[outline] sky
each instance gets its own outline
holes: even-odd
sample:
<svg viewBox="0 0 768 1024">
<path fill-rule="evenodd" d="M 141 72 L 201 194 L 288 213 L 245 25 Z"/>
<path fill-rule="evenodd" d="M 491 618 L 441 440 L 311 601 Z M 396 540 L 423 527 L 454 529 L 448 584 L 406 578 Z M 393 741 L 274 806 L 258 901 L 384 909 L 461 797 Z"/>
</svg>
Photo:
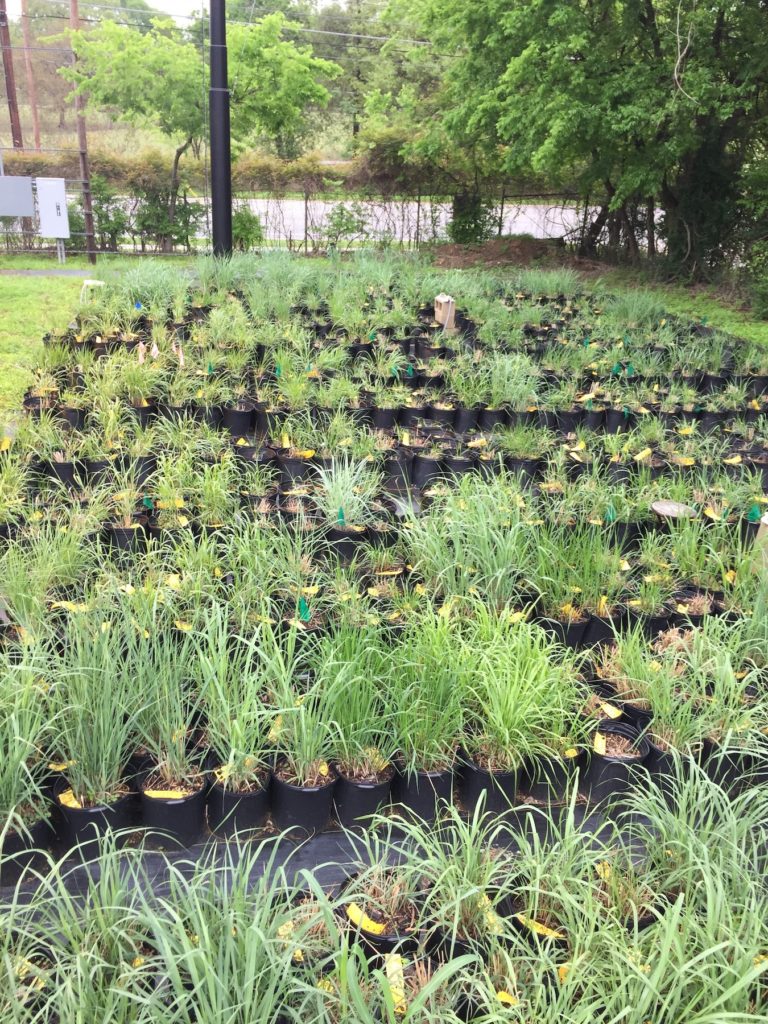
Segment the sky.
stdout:
<svg viewBox="0 0 768 1024">
<path fill-rule="evenodd" d="M 192 14 L 198 14 L 201 9 L 201 0 L 149 0 L 152 8 L 175 17 L 181 17 Z M 20 15 L 20 0 L 7 0 L 7 10 L 10 19 L 17 19 Z M 85 0 L 80 0 L 80 7 L 81 15 L 85 15 L 88 5 Z M 100 3 L 109 4 L 111 0 L 93 0 L 94 3 Z M 205 0 L 205 8 L 209 7 L 207 1 Z M 125 4 L 130 7 L 130 2 Z"/>
</svg>

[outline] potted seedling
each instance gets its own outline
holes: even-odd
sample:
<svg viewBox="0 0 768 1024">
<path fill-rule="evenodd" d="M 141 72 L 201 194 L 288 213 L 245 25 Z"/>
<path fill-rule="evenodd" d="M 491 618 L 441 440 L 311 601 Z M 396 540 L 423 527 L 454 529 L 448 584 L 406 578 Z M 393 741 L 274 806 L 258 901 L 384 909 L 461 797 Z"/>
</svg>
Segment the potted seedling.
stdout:
<svg viewBox="0 0 768 1024">
<path fill-rule="evenodd" d="M 539 744 L 541 736 L 557 715 L 574 719 L 578 693 L 573 656 L 555 660 L 555 649 L 542 630 L 526 621 L 508 625 L 508 614 L 502 611 L 483 631 L 469 635 L 472 648 L 476 653 L 475 669 L 467 697 L 467 718 L 463 737 L 462 802 L 471 814 L 481 803 L 485 813 L 508 815 L 513 806 L 524 769 L 530 770 L 536 760 L 549 755 L 548 747 Z"/>
<path fill-rule="evenodd" d="M 389 664 L 382 631 L 377 627 L 340 624 L 321 639 L 312 654 L 311 666 L 318 686 L 327 691 L 327 704 L 331 725 L 331 763 L 337 777 L 334 793 L 334 808 L 337 819 L 343 828 L 366 827 L 372 817 L 388 800 L 394 772 L 391 733 L 386 720 L 383 681 L 387 677 Z"/>
<path fill-rule="evenodd" d="M 155 417 L 156 411 L 156 397 L 160 380 L 160 373 L 157 363 L 153 361 L 140 362 L 138 357 L 132 356 L 125 360 L 120 369 L 122 388 L 130 408 L 137 419 L 141 427 L 147 427 Z"/>
<path fill-rule="evenodd" d="M 142 825 L 161 843 L 171 842 L 183 846 L 190 846 L 204 829 L 207 783 L 203 769 L 205 750 L 198 744 L 197 729 L 202 701 L 199 687 L 187 678 L 193 649 L 190 629 L 186 622 L 178 621 L 175 633 L 159 622 L 150 620 L 148 631 L 153 639 L 152 644 L 145 644 L 142 629 L 132 637 L 129 664 L 144 683 L 140 697 L 140 710 L 137 716 L 137 735 L 143 757 L 141 770 L 136 780 L 140 793 Z"/>
<path fill-rule="evenodd" d="M 381 487 L 381 475 L 364 463 L 356 463 L 345 459 L 334 459 L 329 467 L 321 467 L 318 471 L 315 499 L 321 520 L 325 525 L 329 546 L 339 558 L 347 560 L 354 557 L 360 544 L 366 540 L 369 525 L 375 520 L 374 500 Z"/>
<path fill-rule="evenodd" d="M 408 622 L 393 655 L 392 669 L 386 692 L 387 711 L 392 724 L 394 741 L 398 752 L 392 799 L 405 811 L 427 822 L 435 820 L 445 802 L 451 801 L 464 712 L 460 679 L 465 666 L 460 662 L 459 651 L 448 616 L 430 610 Z"/>
<path fill-rule="evenodd" d="M 36 456 L 41 473 L 67 487 L 72 488 L 83 474 L 83 468 L 79 459 L 81 442 L 77 434 L 64 429 L 52 414 L 43 413 L 36 422 L 28 440 Z"/>
<path fill-rule="evenodd" d="M 0 458 L 0 540 L 6 541 L 12 539 L 25 520 L 26 495 L 29 478 L 28 466 L 11 454 L 6 454 Z"/>
<path fill-rule="evenodd" d="M 122 636 L 118 628 L 100 629 L 101 615 L 72 616 L 67 623 L 66 643 L 57 665 L 55 661 L 50 670 L 57 682 L 49 692 L 51 730 L 50 749 L 64 768 L 54 787 L 54 796 L 59 815 L 59 839 L 66 850 L 79 845 L 82 851 L 107 829 L 124 830 L 133 826 L 133 801 L 126 777 L 126 766 L 134 743 L 135 713 L 135 679 L 120 671 Z"/>
<path fill-rule="evenodd" d="M 200 672 L 202 705 L 205 716 L 207 737 L 213 759 L 213 781 L 208 794 L 208 822 L 212 832 L 227 837 L 263 826 L 269 810 L 270 733 L 275 728 L 276 712 L 265 700 L 264 685 L 254 647 L 262 638 L 258 630 L 246 642 L 242 637 L 233 650 L 228 615 L 222 606 L 211 610 L 205 625 L 205 633 L 196 640 L 196 654 Z"/>
</svg>

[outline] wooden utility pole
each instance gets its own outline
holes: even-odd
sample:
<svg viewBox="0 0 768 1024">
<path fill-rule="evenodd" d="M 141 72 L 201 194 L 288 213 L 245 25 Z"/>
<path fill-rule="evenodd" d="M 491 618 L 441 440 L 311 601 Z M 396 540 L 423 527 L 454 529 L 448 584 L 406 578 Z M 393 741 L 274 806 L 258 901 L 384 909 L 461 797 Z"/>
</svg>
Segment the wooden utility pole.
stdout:
<svg viewBox="0 0 768 1024">
<path fill-rule="evenodd" d="M 86 124 L 84 115 L 85 99 L 78 91 L 75 95 L 75 106 L 79 155 L 79 162 L 83 200 L 83 211 L 85 226 L 86 248 L 89 262 L 96 264 L 96 250 L 87 142 Z M 70 29 L 77 30 L 80 26 L 79 17 L 78 0 L 70 0 Z"/>
<path fill-rule="evenodd" d="M 19 115 L 11 42 L 6 6 L 6 0 L 0 0 L 0 46 L 2 50 L 6 92 L 10 118 L 12 144 L 14 149 L 23 149 L 23 140 Z"/>
<path fill-rule="evenodd" d="M 28 100 L 30 105 L 33 130 L 34 147 L 38 152 L 41 148 L 40 123 L 37 90 L 32 61 L 32 40 L 28 7 L 28 0 L 21 0 L 21 19 L 24 47 L 24 56 L 27 90 Z"/>
</svg>

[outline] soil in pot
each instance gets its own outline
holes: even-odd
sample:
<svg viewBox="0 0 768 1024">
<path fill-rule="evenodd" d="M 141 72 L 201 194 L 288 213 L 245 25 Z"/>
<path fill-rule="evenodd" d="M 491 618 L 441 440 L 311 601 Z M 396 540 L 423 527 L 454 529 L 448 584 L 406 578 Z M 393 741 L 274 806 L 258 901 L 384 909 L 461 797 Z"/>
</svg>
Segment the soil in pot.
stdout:
<svg viewBox="0 0 768 1024">
<path fill-rule="evenodd" d="M 362 881 L 365 891 L 341 907 L 340 911 L 346 924 L 359 936 L 363 946 L 370 955 L 378 956 L 394 953 L 414 953 L 418 944 L 418 927 L 420 908 L 417 901 L 409 892 L 406 881 L 398 878 L 396 869 L 384 870 L 383 878 L 378 879 L 376 874 Z M 353 883 L 356 876 L 351 877 L 341 893 Z"/>
<path fill-rule="evenodd" d="M 204 833 L 205 823 L 206 788 L 201 779 L 195 786 L 188 784 L 177 789 L 172 789 L 164 782 L 156 777 L 150 776 L 146 781 L 141 792 L 141 817 L 143 827 L 155 834 L 162 845 L 172 844 L 189 847 Z"/>
<path fill-rule="evenodd" d="M 647 742 L 630 723 L 616 720 L 603 720 L 597 724 L 588 765 L 584 774 L 584 788 L 591 802 L 617 801 L 626 796 L 638 778 L 637 770 L 648 757 L 649 749 Z"/>
<path fill-rule="evenodd" d="M 287 763 L 279 761 L 272 773 L 271 788 L 272 819 L 279 832 L 287 832 L 298 838 L 308 837 L 327 828 L 330 819 L 336 778 L 326 763 L 320 764 L 311 785 L 300 786 L 293 781 L 294 777 Z"/>
</svg>

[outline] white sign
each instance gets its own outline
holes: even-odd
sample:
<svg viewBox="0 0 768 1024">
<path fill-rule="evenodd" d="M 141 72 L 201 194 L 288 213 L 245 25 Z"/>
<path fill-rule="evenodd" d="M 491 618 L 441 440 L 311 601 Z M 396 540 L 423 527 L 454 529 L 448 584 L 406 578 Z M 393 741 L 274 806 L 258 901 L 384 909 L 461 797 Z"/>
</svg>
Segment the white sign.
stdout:
<svg viewBox="0 0 768 1024">
<path fill-rule="evenodd" d="M 70 235 L 65 186 L 65 178 L 41 178 L 37 177 L 36 182 L 39 222 L 38 233 L 44 237 L 60 239 L 68 239 Z"/>
<path fill-rule="evenodd" d="M 34 216 L 34 204 L 32 186 L 32 177 L 0 174 L 0 216 L 16 218 L 29 217 Z"/>
</svg>

